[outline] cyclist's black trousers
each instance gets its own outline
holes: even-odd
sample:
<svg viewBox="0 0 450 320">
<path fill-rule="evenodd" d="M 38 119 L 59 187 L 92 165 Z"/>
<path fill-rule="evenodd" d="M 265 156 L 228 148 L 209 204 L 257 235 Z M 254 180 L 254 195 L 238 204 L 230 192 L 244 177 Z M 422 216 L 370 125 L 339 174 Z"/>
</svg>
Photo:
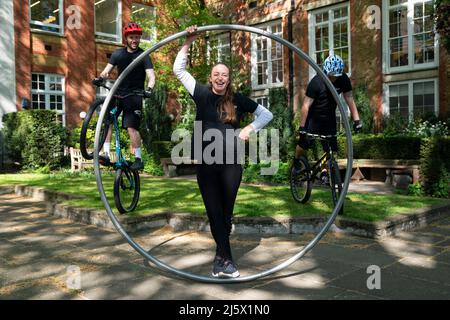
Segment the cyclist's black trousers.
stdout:
<svg viewBox="0 0 450 320">
<path fill-rule="evenodd" d="M 234 206 L 238 191 L 241 182 L 243 170 L 241 164 L 216 164 L 210 165 L 202 164 L 197 166 L 197 180 L 202 196 L 210 223 L 211 232 L 216 243 L 216 255 L 226 259 L 232 260 L 231 248 L 229 239 L 232 227 L 232 218 Z"/>
</svg>

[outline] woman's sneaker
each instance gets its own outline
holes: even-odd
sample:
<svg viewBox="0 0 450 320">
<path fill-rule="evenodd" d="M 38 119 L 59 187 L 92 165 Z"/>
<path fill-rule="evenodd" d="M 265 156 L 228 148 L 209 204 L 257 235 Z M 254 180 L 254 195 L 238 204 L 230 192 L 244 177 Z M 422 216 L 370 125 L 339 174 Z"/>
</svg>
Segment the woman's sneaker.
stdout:
<svg viewBox="0 0 450 320">
<path fill-rule="evenodd" d="M 219 277 L 230 278 L 236 278 L 240 276 L 239 271 L 238 271 L 236 266 L 232 260 L 225 260 L 225 263 L 224 261 L 222 269 L 219 273 Z"/>
<path fill-rule="evenodd" d="M 214 259 L 213 263 L 213 267 L 212 276 L 215 277 L 219 277 L 219 274 L 222 270 L 223 272 L 224 259 L 218 256 L 217 255 Z"/>
</svg>

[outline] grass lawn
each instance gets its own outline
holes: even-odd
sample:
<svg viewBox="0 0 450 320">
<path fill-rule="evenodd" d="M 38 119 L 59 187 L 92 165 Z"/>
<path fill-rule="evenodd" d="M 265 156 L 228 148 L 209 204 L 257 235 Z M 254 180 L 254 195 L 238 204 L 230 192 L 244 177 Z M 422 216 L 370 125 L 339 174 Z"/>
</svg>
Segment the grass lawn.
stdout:
<svg viewBox="0 0 450 320">
<path fill-rule="evenodd" d="M 266 216 L 283 215 L 287 216 L 318 215 L 330 214 L 332 209 L 331 194 L 327 189 L 314 189 L 309 203 L 305 205 L 298 204 L 293 200 L 288 186 L 255 186 L 241 185 L 235 207 L 235 216 Z M 146 177 L 141 177 L 141 194 L 137 210 L 131 214 L 138 215 L 165 212 L 204 214 L 204 205 L 195 180 L 187 180 Z M 84 207 L 103 209 L 103 204 L 100 199 L 94 175 L 89 173 L 73 173 L 64 172 L 49 174 L 0 174 L 0 185 L 25 184 L 82 196 L 86 198 L 68 201 L 68 204 Z M 401 213 L 408 213 L 417 209 L 439 204 L 448 203 L 448 200 L 425 197 L 414 197 L 396 194 L 388 195 L 381 195 L 357 193 L 348 193 L 345 202 L 345 217 L 353 218 L 367 221 L 378 221 L 390 216 Z M 113 187 L 114 174 L 108 173 L 103 176 L 103 184 L 111 206 L 114 210 Z"/>
</svg>

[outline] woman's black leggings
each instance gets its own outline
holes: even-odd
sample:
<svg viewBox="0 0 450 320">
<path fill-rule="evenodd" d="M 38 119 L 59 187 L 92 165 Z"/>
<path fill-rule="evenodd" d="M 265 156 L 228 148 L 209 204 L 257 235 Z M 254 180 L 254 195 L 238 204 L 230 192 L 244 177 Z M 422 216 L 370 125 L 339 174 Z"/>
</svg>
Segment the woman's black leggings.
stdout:
<svg viewBox="0 0 450 320">
<path fill-rule="evenodd" d="M 221 165 L 217 164 L 209 165 L 202 164 L 197 166 L 197 180 L 207 213 L 210 222 L 211 232 L 216 243 L 216 255 L 226 259 L 232 259 L 229 237 L 232 229 L 232 218 L 234 206 L 238 191 L 241 182 L 243 170 L 241 164 Z"/>
</svg>

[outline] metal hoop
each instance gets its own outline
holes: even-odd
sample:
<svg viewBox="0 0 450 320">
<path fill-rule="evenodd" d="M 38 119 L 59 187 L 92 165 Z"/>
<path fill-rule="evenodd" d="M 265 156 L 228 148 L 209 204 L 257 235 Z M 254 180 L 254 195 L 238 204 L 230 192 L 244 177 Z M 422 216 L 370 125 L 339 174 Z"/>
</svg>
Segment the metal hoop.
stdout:
<svg viewBox="0 0 450 320">
<path fill-rule="evenodd" d="M 350 126 L 348 121 L 344 121 L 344 125 L 346 133 L 348 155 L 347 168 L 343 190 L 333 211 L 327 222 L 315 238 L 308 243 L 301 251 L 287 260 L 271 269 L 253 275 L 231 279 L 217 279 L 194 274 L 177 269 L 159 260 L 147 252 L 128 235 L 112 211 L 107 199 L 102 182 L 99 163 L 99 142 L 101 127 L 106 112 L 106 108 L 102 108 L 97 125 L 95 134 L 94 151 L 94 168 L 98 189 L 108 215 L 116 229 L 129 244 L 141 255 L 146 259 L 150 261 L 160 269 L 184 278 L 205 283 L 239 283 L 251 281 L 273 274 L 286 268 L 301 258 L 316 245 L 329 229 L 336 218 L 339 211 L 342 206 L 349 187 L 350 180 L 352 169 L 353 155 L 352 138 Z M 341 115 L 345 115 L 344 106 L 331 82 L 316 63 L 306 54 L 301 50 L 290 42 L 280 37 L 266 31 L 253 27 L 241 25 L 210 25 L 197 28 L 197 33 L 212 31 L 240 31 L 252 33 L 269 38 L 287 47 L 294 52 L 309 64 L 325 82 L 328 88 L 331 92 L 339 108 Z M 126 68 L 114 84 L 106 98 L 104 103 L 108 106 L 118 87 L 125 77 L 148 55 L 163 46 L 174 40 L 187 36 L 187 31 L 183 31 L 175 34 L 164 39 L 145 51 Z"/>
</svg>

